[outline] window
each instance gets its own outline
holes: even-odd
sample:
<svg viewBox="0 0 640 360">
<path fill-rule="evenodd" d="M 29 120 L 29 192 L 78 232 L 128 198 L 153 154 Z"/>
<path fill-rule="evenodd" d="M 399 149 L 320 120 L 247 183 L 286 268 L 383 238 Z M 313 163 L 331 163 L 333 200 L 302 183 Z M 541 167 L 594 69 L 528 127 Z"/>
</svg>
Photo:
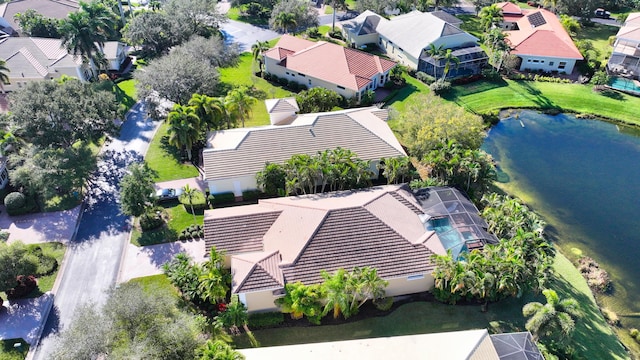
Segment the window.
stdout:
<svg viewBox="0 0 640 360">
<path fill-rule="evenodd" d="M 306 75 L 299 73 L 297 74 L 302 77 L 306 77 Z"/>
<path fill-rule="evenodd" d="M 337 84 L 337 88 L 340 89 L 345 90 L 345 87 L 338 85 Z"/>
<path fill-rule="evenodd" d="M 553 60 L 552 62 L 551 60 L 549 63 L 549 66 L 553 66 L 554 64 Z"/>
<path fill-rule="evenodd" d="M 286 72 L 286 75 L 290 75 L 290 73 L 288 72 Z"/>
<path fill-rule="evenodd" d="M 407 281 L 411 281 L 423 279 L 424 278 L 424 274 L 421 274 L 417 275 L 412 275 L 407 277 Z"/>
<path fill-rule="evenodd" d="M 308 84 L 311 85 L 312 83 L 311 79 L 308 79 Z"/>
<path fill-rule="evenodd" d="M 527 62 L 531 62 L 531 59 L 527 59 Z"/>
<path fill-rule="evenodd" d="M 382 40 L 381 37 L 379 40 L 379 44 L 382 45 Z"/>
<path fill-rule="evenodd" d="M 558 69 L 565 69 L 567 63 L 565 62 L 559 62 Z"/>
<path fill-rule="evenodd" d="M 539 63 L 539 60 L 535 59 L 531 62 L 535 63 Z"/>
</svg>

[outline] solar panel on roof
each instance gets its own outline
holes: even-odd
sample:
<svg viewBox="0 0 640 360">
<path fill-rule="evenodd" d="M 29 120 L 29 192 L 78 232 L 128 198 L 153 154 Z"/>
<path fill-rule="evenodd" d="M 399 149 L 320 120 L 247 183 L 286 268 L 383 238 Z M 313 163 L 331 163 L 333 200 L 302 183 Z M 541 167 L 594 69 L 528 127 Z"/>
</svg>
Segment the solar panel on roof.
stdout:
<svg viewBox="0 0 640 360">
<path fill-rule="evenodd" d="M 533 28 L 546 24 L 546 19 L 545 21 L 544 17 L 541 12 L 536 12 L 532 14 L 527 16 L 528 19 Z"/>
</svg>

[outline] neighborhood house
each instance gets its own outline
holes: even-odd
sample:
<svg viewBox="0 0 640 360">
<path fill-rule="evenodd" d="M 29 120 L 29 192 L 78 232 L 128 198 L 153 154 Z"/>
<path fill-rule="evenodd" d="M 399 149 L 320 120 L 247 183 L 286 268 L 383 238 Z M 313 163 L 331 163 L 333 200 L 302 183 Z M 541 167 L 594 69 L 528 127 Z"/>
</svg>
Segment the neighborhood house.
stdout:
<svg viewBox="0 0 640 360">
<path fill-rule="evenodd" d="M 388 110 L 375 107 L 360 108 L 331 112 L 295 115 L 298 108 L 295 99 L 280 99 L 266 101 L 270 113 L 272 125 L 252 128 L 239 128 L 212 132 L 203 151 L 204 177 L 211 193 L 234 192 L 236 197 L 241 197 L 243 191 L 257 189 L 256 175 L 268 162 L 281 164 L 296 154 L 314 155 L 318 152 L 339 147 L 353 151 L 360 159 L 370 162 L 370 169 L 377 179 L 379 171 L 377 167 L 380 158 L 406 156 L 405 152 L 386 122 Z"/>
<path fill-rule="evenodd" d="M 353 98 L 360 100 L 367 91 L 373 91 L 382 86 L 389 80 L 391 70 L 396 64 L 392 61 L 357 50 L 322 41 L 314 42 L 284 34 L 274 47 L 263 54 L 265 72 L 269 74 L 295 82 L 308 88 L 321 87 L 334 91 L 348 99 Z"/>
<path fill-rule="evenodd" d="M 616 39 L 613 48 L 613 52 L 607 64 L 609 70 L 619 74 L 640 79 L 640 12 L 629 14 L 625 22 L 616 35 Z"/>
<path fill-rule="evenodd" d="M 368 266 L 376 268 L 380 277 L 389 282 L 386 291 L 388 297 L 427 291 L 433 287 L 434 280 L 431 274 L 435 266 L 431 258 L 433 254 L 447 254 L 448 249 L 458 254 L 472 247 L 477 248 L 497 240 L 486 232 L 487 224 L 479 217 L 477 208 L 457 190 L 450 188 L 428 188 L 414 193 L 405 185 L 388 185 L 362 190 L 268 199 L 264 199 L 253 205 L 206 210 L 204 218 L 205 243 L 207 251 L 213 248 L 226 254 L 225 265 L 232 269 L 232 293 L 237 294 L 250 312 L 275 310 L 274 300 L 283 295 L 285 284 L 299 281 L 308 284 L 321 283 L 321 270 L 331 272 L 340 268 L 349 269 Z"/>
<path fill-rule="evenodd" d="M 7 37 L 0 40 L 0 53 L 6 61 L 6 65 L 11 71 L 7 73 L 9 77 L 9 84 L 4 85 L 5 90 L 16 90 L 24 86 L 29 82 L 60 78 L 63 75 L 79 78 L 84 81 L 90 80 L 93 76 L 90 65 L 83 62 L 81 56 L 70 54 L 62 44 L 62 40 L 58 39 L 27 37 Z M 127 56 L 124 43 L 113 41 L 104 42 L 103 50 L 108 63 L 108 71 L 119 71 Z"/>
<path fill-rule="evenodd" d="M 62 19 L 66 18 L 69 13 L 79 10 L 79 2 L 76 0 L 15 0 L 5 2 L 0 5 L 0 39 L 4 36 L 18 36 L 20 31 L 20 25 L 15 19 L 15 14 L 24 13 L 28 10 L 34 10 L 46 18 Z"/>
<path fill-rule="evenodd" d="M 508 2 L 495 4 L 502 9 L 503 19 L 501 27 L 506 30 L 507 38 L 512 48 L 511 53 L 517 56 L 519 60 L 518 67 L 520 71 L 534 71 L 541 70 L 547 72 L 565 73 L 569 74 L 573 72 L 576 61 L 583 60 L 583 57 L 555 14 L 545 9 L 521 9 L 515 4 Z"/>
<path fill-rule="evenodd" d="M 452 50 L 452 54 L 461 61 L 458 65 L 452 67 L 447 77 L 452 77 L 479 73 L 483 66 L 487 64 L 487 57 L 485 53 L 478 45 L 478 39 L 459 28 L 462 21 L 453 16 L 441 11 L 425 13 L 416 10 L 409 13 L 394 17 L 389 20 L 371 11 L 365 11 L 357 17 L 339 24 L 347 43 L 354 47 L 359 47 L 369 44 L 374 44 L 381 49 L 390 57 L 404 65 L 437 77 L 442 76 L 445 65 L 443 61 L 428 54 L 429 45 Z"/>
</svg>

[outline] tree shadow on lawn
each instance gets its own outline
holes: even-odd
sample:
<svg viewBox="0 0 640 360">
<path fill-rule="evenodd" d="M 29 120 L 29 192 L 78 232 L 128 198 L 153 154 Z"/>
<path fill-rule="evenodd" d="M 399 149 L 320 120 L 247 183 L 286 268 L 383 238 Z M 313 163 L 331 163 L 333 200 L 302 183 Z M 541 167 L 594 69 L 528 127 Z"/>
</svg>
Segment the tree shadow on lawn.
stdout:
<svg viewBox="0 0 640 360">
<path fill-rule="evenodd" d="M 607 325 L 597 305 L 591 305 L 593 300 L 584 293 L 579 291 L 565 279 L 559 276 L 555 276 L 549 285 L 549 288 L 553 289 L 557 292 L 561 299 L 572 298 L 576 300 L 580 305 L 582 316 L 576 320 L 576 327 L 571 342 L 575 349 L 578 358 L 612 358 L 617 357 L 626 359 L 627 355 L 615 335 L 606 336 L 602 336 L 601 329 L 597 328 L 598 324 L 603 324 Z"/>
<path fill-rule="evenodd" d="M 182 162 L 182 158 L 181 151 L 179 150 L 174 146 L 170 144 L 169 143 L 169 136 L 167 135 L 163 135 L 160 142 L 160 147 L 163 152 L 167 155 L 174 159 L 177 163 L 181 164 Z"/>
<path fill-rule="evenodd" d="M 556 109 L 561 110 L 561 108 L 555 104 L 550 99 L 543 95 L 542 91 L 530 85 L 530 81 L 521 80 L 517 83 L 526 90 L 529 95 L 520 93 L 526 98 L 527 98 L 533 102 L 539 107 L 543 109 Z"/>
<path fill-rule="evenodd" d="M 166 243 L 175 241 L 178 239 L 178 235 L 176 231 L 172 229 L 166 224 L 165 224 L 160 227 L 152 230 L 145 231 L 141 231 L 140 236 L 137 240 L 137 243 L 141 246 L 146 246 L 150 245 Z"/>
<path fill-rule="evenodd" d="M 385 106 L 390 106 L 397 102 L 402 102 L 404 101 L 414 93 L 419 91 L 419 89 L 415 86 L 411 84 L 406 84 L 403 88 L 399 89 L 392 98 L 386 101 Z"/>
<path fill-rule="evenodd" d="M 620 93 L 616 91 L 610 90 L 605 90 L 599 93 L 601 94 L 601 95 L 615 100 L 622 101 L 626 101 L 626 98 Z"/>
<path fill-rule="evenodd" d="M 474 82 L 469 84 L 461 85 L 454 85 L 451 91 L 446 94 L 442 97 L 450 101 L 454 101 L 458 98 L 465 96 L 479 93 L 503 87 L 508 87 L 509 85 L 504 79 L 500 78 L 495 80 L 483 80 Z"/>
</svg>

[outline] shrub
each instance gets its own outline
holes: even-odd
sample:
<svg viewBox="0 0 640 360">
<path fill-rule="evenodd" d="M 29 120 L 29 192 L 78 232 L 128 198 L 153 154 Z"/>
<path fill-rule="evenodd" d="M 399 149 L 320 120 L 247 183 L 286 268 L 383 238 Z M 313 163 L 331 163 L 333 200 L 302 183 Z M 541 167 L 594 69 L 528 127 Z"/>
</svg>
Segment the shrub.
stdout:
<svg viewBox="0 0 640 360">
<path fill-rule="evenodd" d="M 613 311 L 607 308 L 601 308 L 601 311 L 604 317 L 607 322 L 608 323 L 613 326 L 619 326 L 620 324 L 620 320 L 617 314 Z"/>
<path fill-rule="evenodd" d="M 4 200 L 4 204 L 9 215 L 14 215 L 14 212 L 18 212 L 18 213 L 26 207 L 26 197 L 22 193 L 18 192 L 12 192 L 7 195 Z"/>
<path fill-rule="evenodd" d="M 344 39 L 342 34 L 340 30 L 336 29 L 335 31 L 331 31 L 328 33 L 331 38 L 342 40 Z"/>
<path fill-rule="evenodd" d="M 373 301 L 374 304 L 377 309 L 382 311 L 386 311 L 390 310 L 393 305 L 394 300 L 393 297 L 386 297 L 381 299 L 377 299 Z"/>
<path fill-rule="evenodd" d="M 8 241 L 8 240 L 10 233 L 6 231 L 2 230 L 0 230 L 0 242 L 4 242 Z"/>
<path fill-rule="evenodd" d="M 261 194 L 262 193 L 258 190 L 246 190 L 248 191 L 243 191 L 242 196 L 244 201 L 253 201 L 258 199 Z"/>
<path fill-rule="evenodd" d="M 284 78 L 278 78 L 278 82 L 281 86 L 286 87 L 287 87 L 289 83 L 288 79 L 287 79 L 283 77 Z"/>
<path fill-rule="evenodd" d="M 639 334 L 640 336 L 640 332 L 639 330 L 635 328 L 631 328 L 630 330 L 629 328 L 629 335 L 634 338 L 636 338 Z"/>
<path fill-rule="evenodd" d="M 437 81 L 435 82 L 429 86 L 430 90 L 434 92 L 435 94 L 440 95 L 448 92 L 451 88 L 451 83 L 446 81 Z"/>
<path fill-rule="evenodd" d="M 182 230 L 178 236 L 179 241 L 180 240 L 185 240 L 193 238 L 194 239 L 202 238 L 204 237 L 204 233 L 203 228 L 201 225 L 191 225 L 186 228 Z"/>
<path fill-rule="evenodd" d="M 26 296 L 36 289 L 37 285 L 37 282 L 34 276 L 29 276 L 19 275 L 16 280 L 17 284 L 14 288 L 6 292 L 7 297 L 9 300 L 14 299 L 22 298 Z"/>
<path fill-rule="evenodd" d="M 589 257 L 583 257 L 578 260 L 578 269 L 586 279 L 589 286 L 596 291 L 603 292 L 608 292 L 611 288 L 611 281 L 608 274 L 605 270 L 600 268 L 599 264 L 593 259 Z"/>
<path fill-rule="evenodd" d="M 311 38 L 316 39 L 320 37 L 321 35 L 317 27 L 314 27 L 307 30 L 307 35 Z"/>
<path fill-rule="evenodd" d="M 473 75 L 467 76 L 454 79 L 453 83 L 457 85 L 463 85 L 478 81 L 482 79 L 483 79 L 483 75 L 479 74 L 475 74 Z"/>
<path fill-rule="evenodd" d="M 162 216 L 157 213 L 153 211 L 149 211 L 141 215 L 139 219 L 140 226 L 143 232 L 155 229 L 163 225 L 164 223 Z"/>
<path fill-rule="evenodd" d="M 248 322 L 248 326 L 253 329 L 262 328 L 275 327 L 281 325 L 284 321 L 284 314 L 281 312 L 268 312 L 264 313 L 257 313 L 249 315 Z"/>
<path fill-rule="evenodd" d="M 46 253 L 43 253 L 43 249 L 38 245 L 28 245 L 27 248 L 29 253 L 37 257 L 38 259 L 38 265 L 35 275 L 40 276 L 48 275 L 54 272 L 58 265 L 57 261 L 54 256 Z"/>
<path fill-rule="evenodd" d="M 213 196 L 213 199 L 212 204 L 215 205 L 223 204 L 227 204 L 235 202 L 235 196 L 233 192 L 225 192 L 223 193 L 211 194 L 210 197 Z"/>
<path fill-rule="evenodd" d="M 416 73 L 416 78 L 422 82 L 428 85 L 429 85 L 435 82 L 436 81 L 435 77 L 432 76 L 424 72 L 420 71 Z"/>
<path fill-rule="evenodd" d="M 610 82 L 610 78 L 605 71 L 596 71 L 591 79 L 591 83 L 597 86 L 598 85 L 606 85 Z"/>
</svg>

